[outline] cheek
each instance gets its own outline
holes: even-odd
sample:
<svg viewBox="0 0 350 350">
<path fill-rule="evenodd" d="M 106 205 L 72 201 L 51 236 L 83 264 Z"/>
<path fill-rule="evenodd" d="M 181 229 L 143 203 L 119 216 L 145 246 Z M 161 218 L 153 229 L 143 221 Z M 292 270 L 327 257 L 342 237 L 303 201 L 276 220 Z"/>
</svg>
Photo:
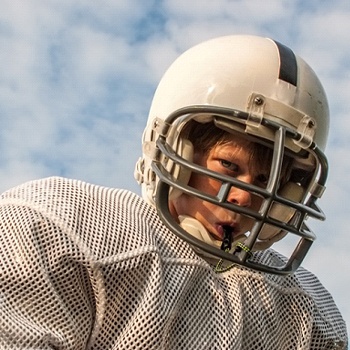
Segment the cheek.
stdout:
<svg viewBox="0 0 350 350">
<path fill-rule="evenodd" d="M 184 215 L 189 216 L 196 219 L 206 226 L 206 223 L 211 221 L 214 216 L 215 218 L 217 206 L 208 202 L 202 200 L 198 198 L 182 194 L 181 196 L 172 202 L 173 209 L 172 213 L 173 217 L 177 219 L 179 215 Z"/>
<path fill-rule="evenodd" d="M 189 185 L 194 188 L 208 194 L 212 194 L 214 190 L 218 188 L 220 186 L 218 182 L 207 176 L 197 173 L 193 172 L 191 175 L 189 182 Z M 207 156 L 200 153 L 196 153 L 194 157 L 194 163 L 195 163 L 205 168 L 215 171 L 217 171 L 218 170 L 214 169 Z"/>
<path fill-rule="evenodd" d="M 254 195 L 252 195 L 252 199 L 251 206 L 250 208 L 256 211 L 258 211 L 260 208 L 262 204 L 263 200 L 261 197 Z"/>
<path fill-rule="evenodd" d="M 171 214 L 176 218 L 180 215 L 186 215 L 193 216 L 193 213 L 197 211 L 198 210 L 198 206 L 199 200 L 195 197 L 190 196 L 185 194 L 182 194 L 176 199 L 170 202 Z"/>
<path fill-rule="evenodd" d="M 220 182 L 209 177 L 198 174 L 193 174 L 190 179 L 189 184 L 190 186 L 207 194 L 216 195 L 218 191 L 221 186 Z"/>
</svg>

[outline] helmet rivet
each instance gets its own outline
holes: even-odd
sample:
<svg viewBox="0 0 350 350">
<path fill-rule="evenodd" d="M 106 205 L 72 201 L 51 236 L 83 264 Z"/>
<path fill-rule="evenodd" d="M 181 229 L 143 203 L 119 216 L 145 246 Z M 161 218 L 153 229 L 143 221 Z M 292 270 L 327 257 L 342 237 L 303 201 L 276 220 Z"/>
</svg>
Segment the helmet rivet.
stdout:
<svg viewBox="0 0 350 350">
<path fill-rule="evenodd" d="M 254 99 L 254 103 L 259 106 L 263 104 L 264 102 L 263 98 L 259 96 L 256 96 Z"/>
<path fill-rule="evenodd" d="M 308 125 L 309 128 L 313 128 L 315 125 L 315 121 L 313 120 L 309 120 Z"/>
</svg>

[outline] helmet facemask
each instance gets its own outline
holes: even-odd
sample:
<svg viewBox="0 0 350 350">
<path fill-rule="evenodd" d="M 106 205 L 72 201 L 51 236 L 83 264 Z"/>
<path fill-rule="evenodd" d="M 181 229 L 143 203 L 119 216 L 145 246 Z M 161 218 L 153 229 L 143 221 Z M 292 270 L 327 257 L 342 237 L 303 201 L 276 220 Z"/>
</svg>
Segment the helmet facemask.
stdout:
<svg viewBox="0 0 350 350">
<path fill-rule="evenodd" d="M 246 132 L 249 122 L 249 115 L 243 112 L 205 106 L 197 106 L 176 111 L 166 119 L 165 123 L 155 123 L 154 134 L 156 138 L 153 144 L 157 149 L 152 151 L 154 158 L 152 168 L 158 181 L 155 193 L 155 202 L 161 218 L 170 229 L 193 246 L 201 254 L 211 261 L 220 259 L 224 262 L 219 269 L 225 269 L 233 264 L 239 264 L 263 271 L 280 274 L 292 273 L 299 266 L 315 238 L 315 236 L 304 222 L 309 217 L 324 219 L 324 215 L 316 205 L 317 195 L 311 191 L 323 188 L 327 170 L 327 164 L 322 152 L 312 143 L 308 149 L 301 149 L 297 154 L 285 146 L 289 143 L 300 140 L 303 136 L 273 121 L 263 118 L 260 123 L 262 127 L 269 129 L 269 140 L 262 139 Z M 271 154 L 271 167 L 265 188 L 246 183 L 229 176 L 214 172 L 193 162 L 193 146 L 187 131 L 190 123 L 212 124 L 224 133 L 237 133 L 260 145 L 263 150 Z M 202 225 L 187 217 L 176 218 L 170 211 L 169 202 L 184 194 L 196 197 L 251 219 L 254 223 L 250 230 L 233 241 L 230 249 L 220 249 L 221 244 L 204 231 Z M 288 233 L 295 235 L 300 239 L 290 257 L 284 265 L 270 266 L 255 262 L 251 252 L 268 248 Z M 243 207 L 229 202 L 228 197 L 231 188 L 239 188 L 261 198 L 261 204 L 258 209 Z M 189 183 L 190 178 L 193 173 L 208 177 L 220 183 L 219 191 L 214 195 L 199 191 Z M 202 232 L 197 234 L 196 229 Z"/>
</svg>

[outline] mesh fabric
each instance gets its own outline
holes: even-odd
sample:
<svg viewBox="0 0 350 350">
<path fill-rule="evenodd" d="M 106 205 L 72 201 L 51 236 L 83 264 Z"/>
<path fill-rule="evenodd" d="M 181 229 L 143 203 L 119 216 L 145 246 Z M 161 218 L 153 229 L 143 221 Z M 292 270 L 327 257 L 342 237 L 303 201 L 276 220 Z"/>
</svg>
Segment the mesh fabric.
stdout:
<svg viewBox="0 0 350 350">
<path fill-rule="evenodd" d="M 3 194 L 0 205 L 0 349 L 248 349 L 346 349 L 347 339 L 345 324 L 332 298 L 313 274 L 301 268 L 292 276 L 284 277 L 255 272 L 238 266 L 223 274 L 215 274 L 212 267 L 194 253 L 191 247 L 174 235 L 163 225 L 154 209 L 133 193 L 91 185 L 78 181 L 59 178 L 50 178 L 24 184 Z M 276 252 L 269 250 L 256 254 L 258 260 L 283 259 Z"/>
</svg>

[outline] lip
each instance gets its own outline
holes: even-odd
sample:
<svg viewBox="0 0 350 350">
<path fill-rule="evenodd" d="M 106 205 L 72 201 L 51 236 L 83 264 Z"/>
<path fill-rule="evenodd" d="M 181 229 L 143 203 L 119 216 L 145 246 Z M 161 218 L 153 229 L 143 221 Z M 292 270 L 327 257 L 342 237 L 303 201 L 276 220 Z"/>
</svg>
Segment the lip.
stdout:
<svg viewBox="0 0 350 350">
<path fill-rule="evenodd" d="M 240 229 L 238 224 L 230 222 L 231 223 L 225 222 L 215 223 L 215 233 L 213 233 L 213 236 L 217 239 L 222 241 L 224 236 L 224 226 L 227 226 L 231 228 L 232 230 L 232 239 L 239 235 Z"/>
</svg>

